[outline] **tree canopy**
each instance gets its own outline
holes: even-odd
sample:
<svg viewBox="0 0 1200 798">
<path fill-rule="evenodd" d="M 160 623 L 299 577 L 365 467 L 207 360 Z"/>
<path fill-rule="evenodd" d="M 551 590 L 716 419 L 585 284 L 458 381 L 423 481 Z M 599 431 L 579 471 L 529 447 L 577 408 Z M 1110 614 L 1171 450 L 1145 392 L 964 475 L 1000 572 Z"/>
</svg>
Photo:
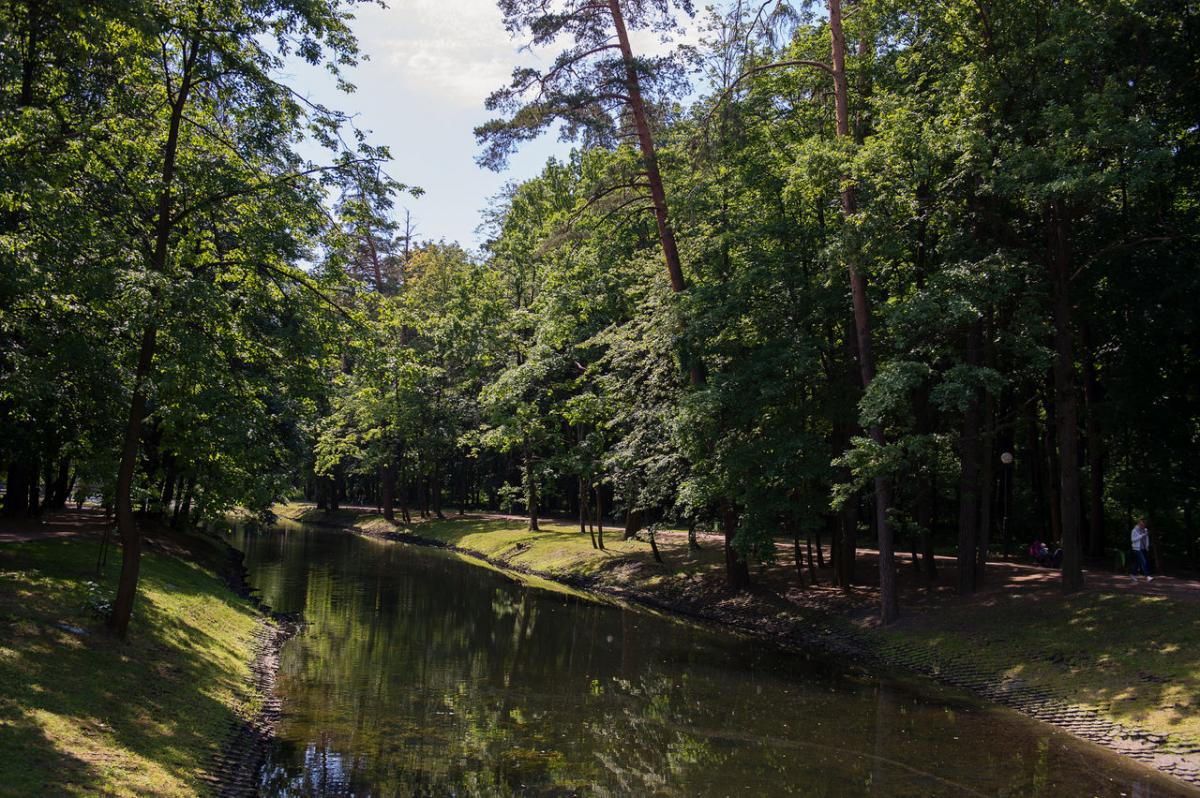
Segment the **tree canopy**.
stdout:
<svg viewBox="0 0 1200 798">
<path fill-rule="evenodd" d="M 881 581 L 884 619 L 895 617 L 888 579 L 903 566 L 933 577 L 938 548 L 956 552 L 959 591 L 975 591 L 987 559 L 1039 539 L 1064 547 L 1063 586 L 1078 589 L 1083 559 L 1123 547 L 1134 516 L 1151 516 L 1161 556 L 1200 564 L 1198 289 L 1200 98 L 1194 77 L 1200 21 L 1191 5 L 1147 0 L 733 3 L 700 16 L 701 45 L 638 54 L 630 32 L 668 37 L 697 12 L 688 1 L 499 2 L 506 28 L 554 54 L 543 68 L 520 67 L 486 102 L 496 118 L 477 129 L 481 164 L 499 170 L 519 145 L 552 130 L 578 147 L 495 198 L 479 252 L 446 242 L 417 242 L 398 217 L 389 157 L 337 111 L 305 100 L 279 77 L 288 57 L 343 72 L 359 57 L 344 3 L 10 2 L 0 13 L 0 460 L 6 470 L 5 515 L 63 505 L 74 492 L 95 493 L 115 510 L 131 575 L 114 623 L 122 633 L 136 582 L 136 514 L 215 518 L 236 505 L 260 511 L 292 492 L 332 509 L 347 501 L 377 504 L 388 518 L 475 508 L 577 517 L 584 535 L 609 518 L 632 536 L 667 522 L 722 530 L 731 587 L 805 535 L 829 542 L 839 585 Z M 854 571 L 855 553 L 869 537 L 880 545 L 880 576 Z M 317 140 L 329 154 L 321 164 L 302 156 L 302 142 Z M 912 552 L 912 564 L 891 561 L 892 547 Z"/>
</svg>

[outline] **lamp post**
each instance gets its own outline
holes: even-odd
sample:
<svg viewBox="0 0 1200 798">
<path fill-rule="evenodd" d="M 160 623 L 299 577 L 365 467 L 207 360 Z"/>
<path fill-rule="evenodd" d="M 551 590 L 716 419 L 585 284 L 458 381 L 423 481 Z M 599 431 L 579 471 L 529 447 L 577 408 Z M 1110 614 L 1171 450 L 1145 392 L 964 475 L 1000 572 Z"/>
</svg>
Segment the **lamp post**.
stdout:
<svg viewBox="0 0 1200 798">
<path fill-rule="evenodd" d="M 1003 477 L 1002 484 L 1002 524 L 1003 552 L 1005 560 L 1009 559 L 1011 549 L 1007 521 L 1009 502 L 1009 484 L 1011 467 L 1014 460 L 1012 452 L 1005 451 L 1000 456 Z"/>
</svg>

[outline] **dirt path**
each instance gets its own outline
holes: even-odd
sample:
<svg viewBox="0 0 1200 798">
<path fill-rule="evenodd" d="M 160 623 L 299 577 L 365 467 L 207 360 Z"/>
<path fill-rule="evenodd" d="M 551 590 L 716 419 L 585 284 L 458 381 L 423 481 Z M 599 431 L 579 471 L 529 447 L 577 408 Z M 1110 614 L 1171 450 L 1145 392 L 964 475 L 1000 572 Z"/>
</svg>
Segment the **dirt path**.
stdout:
<svg viewBox="0 0 1200 798">
<path fill-rule="evenodd" d="M 99 508 L 85 506 L 83 509 L 69 509 L 50 512 L 39 518 L 7 519 L 0 521 L 0 544 L 82 536 L 102 536 L 106 524 L 103 513 Z"/>
<path fill-rule="evenodd" d="M 1014 559 L 989 562 L 983 582 L 970 601 L 986 602 L 993 596 L 1058 592 L 1060 581 L 1059 571 Z M 903 604 L 907 609 L 922 612 L 942 603 L 960 603 L 956 589 L 956 558 L 950 555 L 935 555 L 939 573 L 937 581 L 930 586 L 918 575 L 910 554 L 898 551 L 896 555 Z M 1135 592 L 1140 595 L 1159 596 L 1177 600 L 1200 603 L 1200 580 L 1157 575 L 1149 583 L 1142 577 L 1135 582 L 1123 573 L 1093 567 L 1084 569 L 1085 588 L 1090 591 Z M 874 549 L 861 547 L 857 550 L 856 573 L 866 589 L 877 585 L 878 552 Z M 501 513 L 471 512 L 462 515 L 447 511 L 446 520 L 476 519 L 526 522 L 527 516 Z M 790 574 L 794 557 L 792 544 L 777 541 L 778 565 Z M 680 529 L 659 531 L 659 540 L 685 541 L 688 534 Z M 723 538 L 718 534 L 701 532 L 696 536 L 705 546 L 722 546 Z M 543 523 L 573 526 L 578 523 L 576 518 L 541 517 Z M 828 584 L 831 575 L 829 567 L 818 569 L 818 582 Z M 342 509 L 375 512 L 373 507 L 350 505 Z M 828 564 L 830 555 L 829 545 L 823 545 L 820 554 Z M 619 532 L 624 530 L 615 524 L 607 529 Z"/>
</svg>

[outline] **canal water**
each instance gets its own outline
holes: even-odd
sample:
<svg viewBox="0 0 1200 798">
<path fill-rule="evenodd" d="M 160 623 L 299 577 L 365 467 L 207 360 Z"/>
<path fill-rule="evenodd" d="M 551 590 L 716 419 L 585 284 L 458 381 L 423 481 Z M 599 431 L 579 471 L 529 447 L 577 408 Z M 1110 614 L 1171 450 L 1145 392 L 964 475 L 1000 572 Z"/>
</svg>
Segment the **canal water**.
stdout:
<svg viewBox="0 0 1200 798">
<path fill-rule="evenodd" d="M 252 582 L 276 611 L 303 613 L 308 627 L 284 647 L 278 684 L 285 712 L 260 785 L 265 796 L 903 796 L 1163 796 L 1183 794 L 1174 783 L 1128 764 L 1114 755 L 1007 711 L 850 672 L 833 662 L 774 651 L 753 642 L 528 586 L 444 552 L 289 524 L 237 536 Z"/>
</svg>

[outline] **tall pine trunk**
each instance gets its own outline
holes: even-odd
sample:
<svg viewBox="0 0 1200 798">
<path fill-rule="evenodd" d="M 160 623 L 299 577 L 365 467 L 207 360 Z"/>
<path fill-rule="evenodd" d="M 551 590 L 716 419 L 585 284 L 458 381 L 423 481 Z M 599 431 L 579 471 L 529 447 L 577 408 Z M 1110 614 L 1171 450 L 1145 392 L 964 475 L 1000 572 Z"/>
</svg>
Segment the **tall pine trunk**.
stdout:
<svg viewBox="0 0 1200 798">
<path fill-rule="evenodd" d="M 605 550 L 603 526 L 603 508 L 601 486 L 597 485 L 594 489 L 595 505 L 595 515 L 597 547 L 601 550 Z"/>
<path fill-rule="evenodd" d="M 879 559 L 881 619 L 885 625 L 894 621 L 900 616 L 895 578 L 893 530 L 889 516 L 891 505 L 891 486 L 887 477 L 880 475 L 874 479 L 876 519 Z M 859 269 L 855 258 L 849 255 L 846 260 L 850 281 L 860 368 L 864 391 L 874 379 L 875 371 L 872 349 L 870 311 L 866 277 Z M 845 40 L 842 25 L 841 0 L 828 0 L 832 49 L 832 66 L 838 137 L 850 138 L 848 83 L 845 68 Z M 853 217 L 857 210 L 854 187 L 846 180 L 841 193 L 842 211 L 846 219 Z M 882 426 L 875 422 L 869 431 L 870 437 L 880 448 L 886 444 Z"/>
<path fill-rule="evenodd" d="M 628 106 L 633 117 L 647 179 L 650 188 L 659 238 L 673 291 L 677 293 L 685 291 L 686 286 L 674 233 L 669 217 L 665 191 L 658 165 L 656 151 L 641 91 L 635 60 L 626 27 L 620 0 L 608 0 L 608 6 L 612 16 L 625 68 L 628 96 Z"/>
<path fill-rule="evenodd" d="M 634 123 L 654 209 L 658 234 L 673 292 L 682 293 L 687 287 L 670 218 L 664 185 L 658 165 L 655 145 L 640 87 L 636 63 L 628 35 L 620 0 L 606 0 L 612 18 L 625 69 L 628 98 L 627 103 Z M 727 572 L 727 579 L 731 585 L 741 582 L 741 572 L 748 574 L 748 569 L 738 553 L 727 546 L 725 553 L 727 562 L 733 570 Z M 691 356 L 687 363 L 692 385 L 696 387 L 705 384 L 705 370 L 701 359 Z"/>
<path fill-rule="evenodd" d="M 1059 496 L 1061 511 L 1063 560 L 1062 569 L 1062 586 L 1064 591 L 1073 592 L 1083 588 L 1081 533 L 1080 479 L 1078 455 L 1078 420 L 1069 289 L 1071 262 L 1069 221 L 1067 213 L 1059 202 L 1051 202 L 1047 211 L 1049 268 L 1052 287 L 1055 355 L 1054 366 L 1055 424 L 1059 455 Z"/>
<path fill-rule="evenodd" d="M 995 400 L 990 393 L 983 398 L 983 437 L 981 447 L 981 465 L 979 489 L 979 515 L 976 564 L 976 580 L 977 586 L 984 583 L 989 559 L 994 519 L 996 461 L 995 440 Z"/>
</svg>

